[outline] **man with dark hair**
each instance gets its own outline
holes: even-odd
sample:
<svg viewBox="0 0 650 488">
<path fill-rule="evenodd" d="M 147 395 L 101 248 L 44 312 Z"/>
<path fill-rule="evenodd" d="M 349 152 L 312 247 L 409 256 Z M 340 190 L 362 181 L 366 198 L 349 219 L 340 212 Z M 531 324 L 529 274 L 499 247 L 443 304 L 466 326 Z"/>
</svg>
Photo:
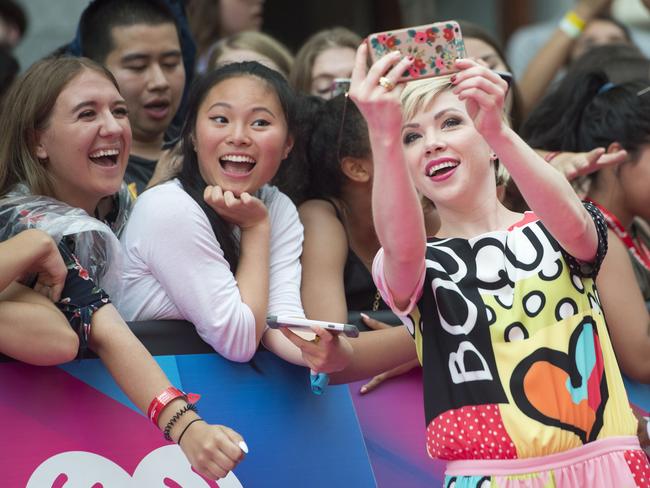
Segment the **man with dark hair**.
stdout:
<svg viewBox="0 0 650 488">
<path fill-rule="evenodd" d="M 127 102 L 133 135 L 131 152 L 125 178 L 134 196 L 144 191 L 154 171 L 157 161 L 161 157 L 164 135 L 179 107 L 185 83 L 185 72 L 178 29 L 174 15 L 164 2 L 157 0 L 95 0 L 82 14 L 79 27 L 80 54 L 105 65 L 117 79 L 122 94 Z"/>
<path fill-rule="evenodd" d="M 11 51 L 20 41 L 24 35 L 28 24 L 27 17 L 23 8 L 18 3 L 13 0 L 0 0 L 0 45 Z"/>
</svg>

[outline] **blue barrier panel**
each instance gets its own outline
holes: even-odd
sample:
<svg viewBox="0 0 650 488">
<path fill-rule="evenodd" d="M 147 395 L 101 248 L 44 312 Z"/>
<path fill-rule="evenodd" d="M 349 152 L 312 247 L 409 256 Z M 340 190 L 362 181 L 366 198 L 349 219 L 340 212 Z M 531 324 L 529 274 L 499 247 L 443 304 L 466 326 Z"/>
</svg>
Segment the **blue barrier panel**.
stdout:
<svg viewBox="0 0 650 488">
<path fill-rule="evenodd" d="M 215 354 L 197 354 L 155 357 L 176 385 L 187 391 L 201 393 L 200 412 L 208 421 L 231 426 L 245 437 L 251 452 L 233 474 L 217 483 L 204 480 L 193 472 L 178 447 L 163 440 L 161 433 L 126 399 L 97 358 L 76 361 L 57 368 L 40 368 L 14 362 L 0 363 L 0 416 L 3 420 L 3 435 L 0 440 L 2 487 L 92 488 L 127 487 L 196 488 L 376 486 L 361 433 L 347 387 L 330 387 L 322 397 L 312 395 L 306 370 L 287 363 L 263 350 L 254 357 L 254 365 L 233 363 Z"/>
<path fill-rule="evenodd" d="M 421 372 L 417 369 L 407 375 L 391 380 L 366 397 L 356 393 L 362 382 L 352 385 L 352 399 L 347 386 L 329 386 L 323 396 L 312 395 L 307 370 L 284 362 L 267 351 L 259 351 L 251 364 L 233 363 L 214 353 L 198 336 L 190 323 L 175 321 L 129 324 L 176 386 L 202 395 L 199 405 L 201 414 L 208 422 L 226 424 L 244 435 L 251 452 L 231 476 L 217 482 L 204 480 L 191 470 L 179 447 L 164 441 L 160 432 L 152 426 L 119 389 L 98 359 L 85 359 L 57 367 L 39 368 L 12 361 L 0 363 L 0 413 L 3 434 L 0 438 L 0 488 L 136 488 L 151 487 L 169 488 L 330 487 L 378 488 L 440 486 L 445 463 L 428 459 L 424 450 L 424 421 L 422 407 Z M 644 414 L 650 410 L 650 386 L 625 380 L 631 403 Z"/>
</svg>

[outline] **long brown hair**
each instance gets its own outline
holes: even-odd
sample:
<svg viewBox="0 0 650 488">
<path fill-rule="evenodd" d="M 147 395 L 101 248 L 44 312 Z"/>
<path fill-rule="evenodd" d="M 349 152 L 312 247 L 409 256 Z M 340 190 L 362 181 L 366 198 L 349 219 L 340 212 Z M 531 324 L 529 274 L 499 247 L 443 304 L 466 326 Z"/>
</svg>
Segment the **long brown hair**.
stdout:
<svg viewBox="0 0 650 488">
<path fill-rule="evenodd" d="M 219 0 L 192 0 L 186 2 L 186 10 L 188 21 L 196 46 L 198 55 L 200 56 L 207 52 L 210 46 L 221 37 L 221 20 L 219 10 Z"/>
<path fill-rule="evenodd" d="M 117 83 L 111 73 L 102 66 L 86 58 L 68 57 L 50 57 L 35 63 L 14 83 L 4 98 L 0 118 L 0 188 L 0 195 L 4 195 L 17 183 L 25 183 L 32 193 L 37 195 L 54 196 L 54 191 L 51 176 L 43 162 L 36 157 L 35 148 L 39 133 L 47 128 L 53 110 L 59 95 L 72 80 L 86 70 L 95 71 L 103 75 L 119 89 Z"/>
<path fill-rule="evenodd" d="M 330 29 L 320 31 L 310 37 L 303 45 L 298 52 L 294 61 L 289 80 L 292 87 L 298 92 L 309 93 L 311 89 L 312 79 L 312 72 L 314 63 L 319 54 L 330 48 L 341 47 L 348 47 L 356 51 L 363 39 L 357 34 L 344 27 L 335 27 Z"/>
</svg>

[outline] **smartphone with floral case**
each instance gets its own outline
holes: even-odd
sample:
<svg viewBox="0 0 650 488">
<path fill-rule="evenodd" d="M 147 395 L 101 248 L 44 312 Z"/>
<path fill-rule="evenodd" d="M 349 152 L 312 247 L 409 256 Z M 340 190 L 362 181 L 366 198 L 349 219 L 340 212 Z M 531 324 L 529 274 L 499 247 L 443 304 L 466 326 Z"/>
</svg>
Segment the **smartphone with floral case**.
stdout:
<svg viewBox="0 0 650 488">
<path fill-rule="evenodd" d="M 372 62 L 393 51 L 397 50 L 401 52 L 403 56 L 414 56 L 413 64 L 398 81 L 406 81 L 443 75 L 456 72 L 454 61 L 458 58 L 466 57 L 466 52 L 460 28 L 456 21 L 445 21 L 431 24 L 371 34 L 366 40 Z"/>
</svg>

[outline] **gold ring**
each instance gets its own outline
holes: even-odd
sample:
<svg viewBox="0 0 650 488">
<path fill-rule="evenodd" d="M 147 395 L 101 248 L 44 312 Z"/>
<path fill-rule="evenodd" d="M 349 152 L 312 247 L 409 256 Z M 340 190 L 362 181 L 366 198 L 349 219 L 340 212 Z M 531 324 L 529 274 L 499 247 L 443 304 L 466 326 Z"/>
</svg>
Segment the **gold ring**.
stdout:
<svg viewBox="0 0 650 488">
<path fill-rule="evenodd" d="M 318 344 L 320 340 L 320 336 L 316 335 L 316 336 L 311 342 L 315 344 Z"/>
<path fill-rule="evenodd" d="M 390 91 L 395 88 L 396 85 L 395 82 L 384 76 L 383 76 L 379 78 L 378 84 L 385 89 L 385 90 Z"/>
</svg>

